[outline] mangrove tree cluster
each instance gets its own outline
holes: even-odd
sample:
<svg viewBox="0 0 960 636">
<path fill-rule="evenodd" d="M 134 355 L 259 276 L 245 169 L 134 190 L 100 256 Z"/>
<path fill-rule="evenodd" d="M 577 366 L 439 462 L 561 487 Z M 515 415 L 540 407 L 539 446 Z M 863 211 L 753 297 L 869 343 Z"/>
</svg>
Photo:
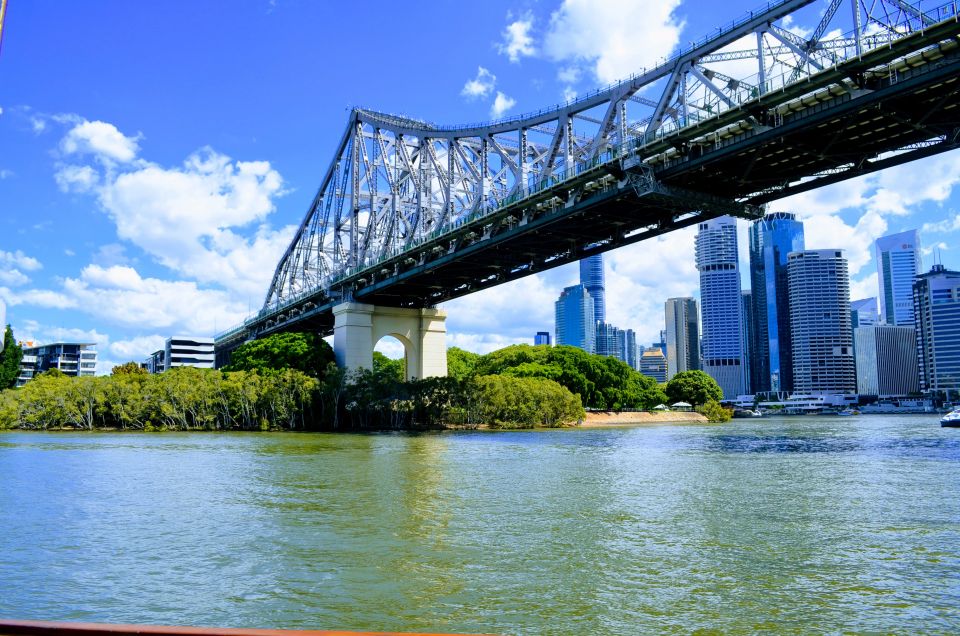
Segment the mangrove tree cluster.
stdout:
<svg viewBox="0 0 960 636">
<path fill-rule="evenodd" d="M 54 371 L 42 374 L 21 388 L 0 393 L 0 428 L 110 428 L 144 430 L 268 430 L 406 428 L 487 425 L 500 428 L 573 425 L 584 418 L 584 407 L 605 410 L 648 410 L 679 395 L 698 405 L 715 401 L 718 388 L 705 374 L 682 378 L 664 387 L 614 358 L 593 355 L 573 347 L 516 345 L 481 356 L 452 347 L 448 353 L 449 377 L 405 380 L 403 362 L 375 354 L 373 370 L 346 370 L 336 367 L 330 345 L 314 334 L 283 333 L 242 345 L 233 354 L 231 364 L 221 371 L 182 367 L 151 376 L 131 362 L 115 368 L 110 376 L 71 378 Z"/>
</svg>

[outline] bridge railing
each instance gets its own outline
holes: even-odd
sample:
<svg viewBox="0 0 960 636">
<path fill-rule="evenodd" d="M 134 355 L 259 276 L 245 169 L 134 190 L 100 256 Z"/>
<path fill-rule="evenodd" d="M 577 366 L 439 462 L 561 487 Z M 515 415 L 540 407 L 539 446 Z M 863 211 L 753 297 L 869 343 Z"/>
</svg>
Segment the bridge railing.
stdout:
<svg viewBox="0 0 960 636">
<path fill-rule="evenodd" d="M 777 2 L 767 2 L 744 14 L 696 41 L 692 41 L 685 47 L 681 46 L 674 55 L 662 57 L 652 68 L 642 68 L 639 72 L 633 73 L 624 78 L 588 92 L 562 103 L 517 115 L 487 121 L 453 125 L 440 125 L 404 115 L 389 115 L 378 112 L 378 115 L 396 118 L 401 125 L 415 124 L 430 131 L 443 132 L 456 132 L 502 126 L 536 118 L 589 100 L 597 96 L 614 90 L 631 83 L 647 75 L 665 73 L 672 69 L 680 58 L 707 45 L 712 41 L 739 28 L 756 17 L 790 4 L 794 0 L 781 0 Z"/>
</svg>

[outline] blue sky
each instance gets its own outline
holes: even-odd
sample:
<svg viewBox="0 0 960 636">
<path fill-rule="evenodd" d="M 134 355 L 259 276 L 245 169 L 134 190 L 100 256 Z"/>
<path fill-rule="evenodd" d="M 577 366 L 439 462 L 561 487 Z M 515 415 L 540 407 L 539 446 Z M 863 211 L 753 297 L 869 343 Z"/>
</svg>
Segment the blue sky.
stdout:
<svg viewBox="0 0 960 636">
<path fill-rule="evenodd" d="M 353 105 L 450 124 L 474 122 L 543 108 L 626 75 L 755 7 L 749 2 L 568 0 L 468 3 L 322 2 L 263 0 L 155 4 L 123 2 L 68 3 L 40 0 L 10 0 L 0 63 L 0 292 L 17 337 L 45 342 L 66 339 L 98 342 L 103 373 L 118 362 L 143 359 L 173 333 L 208 335 L 237 323 L 261 305 L 273 269 L 320 183 Z M 945 265 L 958 268 L 960 154 L 954 152 L 773 203 L 770 209 L 795 211 L 804 219 L 808 248 L 843 248 L 850 260 L 854 297 L 876 295 L 876 279 L 869 248 L 873 237 L 919 227 L 924 248 L 939 247 Z M 606 256 L 608 315 L 616 325 L 637 330 L 640 341 L 651 342 L 662 327 L 665 298 L 696 293 L 692 230 L 614 251 Z M 576 267 L 568 266 L 447 303 L 449 343 L 482 352 L 516 342 L 531 342 L 535 330 L 553 330 L 553 302 L 563 286 L 576 282 Z"/>
</svg>

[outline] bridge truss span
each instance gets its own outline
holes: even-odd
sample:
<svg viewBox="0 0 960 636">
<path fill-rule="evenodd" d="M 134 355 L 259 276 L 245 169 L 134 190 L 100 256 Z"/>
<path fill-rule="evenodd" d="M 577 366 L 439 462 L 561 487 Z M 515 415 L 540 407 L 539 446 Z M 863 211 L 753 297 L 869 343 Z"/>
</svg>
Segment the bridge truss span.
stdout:
<svg viewBox="0 0 960 636">
<path fill-rule="evenodd" d="M 423 307 L 723 214 L 756 217 L 763 203 L 794 192 L 956 147 L 960 120 L 956 112 L 960 58 L 956 3 L 891 0 L 781 0 L 734 22 L 654 68 L 553 109 L 480 125 L 445 126 L 365 109 L 354 109 L 318 192 L 276 270 L 262 310 L 241 331 L 259 334 L 306 322 L 328 332 L 332 305 L 347 301 L 404 307 Z"/>
</svg>

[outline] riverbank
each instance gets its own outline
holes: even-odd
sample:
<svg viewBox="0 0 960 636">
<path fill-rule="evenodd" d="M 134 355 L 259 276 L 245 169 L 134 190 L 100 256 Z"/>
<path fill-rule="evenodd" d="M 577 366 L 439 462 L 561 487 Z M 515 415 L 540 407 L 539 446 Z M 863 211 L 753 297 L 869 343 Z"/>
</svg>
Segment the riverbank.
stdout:
<svg viewBox="0 0 960 636">
<path fill-rule="evenodd" d="M 581 426 L 586 428 L 599 427 L 634 426 L 669 424 L 703 424 L 708 423 L 708 419 L 702 414 L 694 412 L 614 412 L 610 411 L 606 412 L 591 411 L 587 413 Z"/>
</svg>

